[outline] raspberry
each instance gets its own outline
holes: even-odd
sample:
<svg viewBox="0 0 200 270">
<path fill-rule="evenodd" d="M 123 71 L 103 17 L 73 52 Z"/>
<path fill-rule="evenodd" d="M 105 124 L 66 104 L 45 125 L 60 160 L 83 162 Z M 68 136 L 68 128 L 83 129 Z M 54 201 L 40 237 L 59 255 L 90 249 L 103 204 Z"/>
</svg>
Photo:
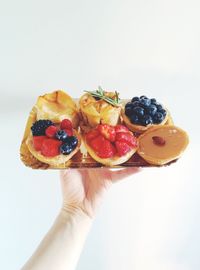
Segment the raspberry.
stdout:
<svg viewBox="0 0 200 270">
<path fill-rule="evenodd" d="M 33 136 L 33 145 L 36 151 L 40 151 L 42 146 L 43 141 L 48 138 L 45 136 Z"/>
<path fill-rule="evenodd" d="M 69 119 L 65 119 L 63 120 L 62 121 L 60 127 L 62 129 L 72 129 L 72 123 Z"/>
<path fill-rule="evenodd" d="M 52 125 L 53 126 L 49 126 L 45 131 L 46 137 L 47 135 L 50 139 L 51 138 L 55 137 L 55 135 L 58 130 L 58 128 L 56 126 Z"/>
<path fill-rule="evenodd" d="M 53 139 L 45 139 L 42 144 L 41 151 L 42 154 L 47 157 L 52 157 L 56 156 L 60 154 L 60 147 L 62 143 L 61 141 Z"/>
</svg>

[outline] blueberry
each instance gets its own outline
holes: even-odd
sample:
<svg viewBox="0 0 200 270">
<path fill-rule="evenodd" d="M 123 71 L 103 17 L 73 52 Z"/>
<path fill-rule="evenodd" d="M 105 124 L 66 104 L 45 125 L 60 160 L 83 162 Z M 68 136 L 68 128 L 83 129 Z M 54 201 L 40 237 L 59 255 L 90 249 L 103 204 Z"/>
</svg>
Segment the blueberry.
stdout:
<svg viewBox="0 0 200 270">
<path fill-rule="evenodd" d="M 64 130 L 60 130 L 58 131 L 57 131 L 55 136 L 58 140 L 63 141 L 65 141 L 68 135 L 67 134 Z"/>
<path fill-rule="evenodd" d="M 156 106 L 157 108 L 158 113 L 159 112 L 163 110 L 163 108 L 161 104 L 157 104 Z"/>
<path fill-rule="evenodd" d="M 133 103 L 132 101 L 133 107 L 135 107 L 139 106 L 140 102 L 138 101 L 134 101 Z"/>
<path fill-rule="evenodd" d="M 142 99 L 146 99 L 148 98 L 144 95 L 142 95 L 141 97 L 140 95 L 140 100 Z"/>
<path fill-rule="evenodd" d="M 160 112 L 156 112 L 154 116 L 153 117 L 153 122 L 157 124 L 159 124 L 163 121 L 164 117 L 165 116 L 161 113 Z"/>
<path fill-rule="evenodd" d="M 146 108 L 147 107 L 151 104 L 151 103 L 150 99 L 146 98 L 144 98 L 140 100 L 140 104 L 141 106 Z"/>
<path fill-rule="evenodd" d="M 78 141 L 77 137 L 73 136 L 69 136 L 71 137 L 67 137 L 67 139 L 65 141 L 66 143 L 71 145 L 73 149 L 77 146 L 78 142 Z"/>
<path fill-rule="evenodd" d="M 128 117 L 129 116 L 132 114 L 132 110 L 134 107 L 133 103 L 132 102 L 128 102 L 125 106 L 125 113 Z"/>
<path fill-rule="evenodd" d="M 164 118 L 167 114 L 167 113 L 165 109 L 160 110 L 158 111 L 163 114 Z"/>
<path fill-rule="evenodd" d="M 134 114 L 130 116 L 130 119 L 131 123 L 136 124 L 140 123 L 139 122 L 139 117 L 135 114 Z"/>
<path fill-rule="evenodd" d="M 65 155 L 69 155 L 73 150 L 72 145 L 67 143 L 65 143 L 61 145 L 60 148 L 60 152 Z"/>
<path fill-rule="evenodd" d="M 132 102 L 139 101 L 141 99 L 138 97 L 133 97 L 131 101 Z"/>
<path fill-rule="evenodd" d="M 134 107 L 132 102 L 128 102 L 125 106 L 125 110 L 127 108 L 133 108 Z"/>
<path fill-rule="evenodd" d="M 155 105 L 151 104 L 150 106 L 145 109 L 145 110 L 147 113 L 148 114 L 151 116 L 153 116 L 157 111 L 157 107 Z"/>
<path fill-rule="evenodd" d="M 151 98 L 153 99 L 149 99 L 151 100 L 151 104 L 156 104 L 157 102 L 155 98 Z"/>
<path fill-rule="evenodd" d="M 143 108 L 138 106 L 139 107 L 134 107 L 133 110 L 134 113 L 139 116 L 143 116 L 144 114 L 144 109 Z"/>
<path fill-rule="evenodd" d="M 141 124 L 144 126 L 146 126 L 153 123 L 152 117 L 149 115 L 144 115 L 141 119 Z"/>
</svg>

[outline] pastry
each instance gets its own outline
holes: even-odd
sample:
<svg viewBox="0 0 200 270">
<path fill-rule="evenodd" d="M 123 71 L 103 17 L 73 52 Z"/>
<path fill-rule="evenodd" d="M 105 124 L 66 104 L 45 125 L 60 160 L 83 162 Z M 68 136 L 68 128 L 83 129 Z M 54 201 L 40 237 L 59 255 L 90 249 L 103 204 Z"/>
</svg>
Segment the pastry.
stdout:
<svg viewBox="0 0 200 270">
<path fill-rule="evenodd" d="M 26 140 L 26 144 L 31 154 L 38 160 L 51 166 L 56 167 L 61 167 L 66 165 L 67 161 L 71 159 L 74 154 L 76 154 L 80 147 L 81 141 L 80 135 L 78 133 L 75 129 L 72 129 L 72 122 L 68 119 L 63 119 L 60 124 L 54 123 L 50 120 L 38 120 L 32 124 L 31 130 Z"/>
<path fill-rule="evenodd" d="M 186 148 L 189 142 L 188 136 L 186 132 L 178 127 L 171 125 L 165 125 L 163 126 L 151 127 L 148 131 L 139 136 L 138 143 L 139 145 L 137 151 L 138 154 L 149 163 L 155 165 L 163 165 L 177 159 L 181 156 L 183 152 Z"/>
<path fill-rule="evenodd" d="M 136 152 L 137 148 L 137 140 L 132 133 L 125 126 L 121 125 L 113 126 L 105 124 L 99 124 L 96 128 L 92 129 L 87 133 L 83 136 L 85 145 L 88 152 L 92 158 L 98 162 L 107 166 L 112 166 L 121 164 L 129 160 L 132 155 Z"/>
<path fill-rule="evenodd" d="M 59 168 L 66 167 L 68 162 L 75 153 L 79 150 L 81 142 L 81 138 L 77 131 L 73 128 L 77 128 L 79 123 L 79 112 L 75 102 L 74 102 L 70 96 L 63 91 L 60 90 L 38 97 L 37 101 L 32 110 L 28 119 L 23 139 L 20 150 L 21 159 L 25 164 L 34 168 L 49 168 L 47 167 Z M 59 132 L 65 137 L 66 141 L 64 141 L 64 138 L 59 138 Z M 70 148 L 67 144 L 71 145 Z"/>
<path fill-rule="evenodd" d="M 76 104 L 73 100 L 68 94 L 63 91 L 59 90 L 58 90 L 51 93 L 46 94 L 42 96 L 39 96 L 36 104 L 35 105 L 37 120 L 43 119 L 47 119 L 51 120 L 55 123 L 60 123 L 63 119 L 67 119 L 71 120 L 74 129 L 78 126 L 79 122 L 79 114 L 78 109 Z"/>
<path fill-rule="evenodd" d="M 119 97 L 117 92 L 109 92 L 103 91 L 101 87 L 99 87 L 97 91 L 84 91 L 87 92 L 80 99 L 79 103 L 80 107 L 80 111 L 83 119 L 84 125 L 88 126 L 93 127 L 97 126 L 99 124 L 103 124 L 116 125 L 120 122 L 121 105 L 119 101 Z"/>
<path fill-rule="evenodd" d="M 145 96 L 140 96 L 142 97 L 134 97 L 130 102 L 126 103 L 124 109 L 122 110 L 122 114 L 123 120 L 125 124 L 131 131 L 139 133 L 142 133 L 149 129 L 150 127 L 164 125 L 168 123 L 172 123 L 172 120 L 167 109 L 165 108 L 159 103 L 154 98 L 150 99 Z"/>
</svg>

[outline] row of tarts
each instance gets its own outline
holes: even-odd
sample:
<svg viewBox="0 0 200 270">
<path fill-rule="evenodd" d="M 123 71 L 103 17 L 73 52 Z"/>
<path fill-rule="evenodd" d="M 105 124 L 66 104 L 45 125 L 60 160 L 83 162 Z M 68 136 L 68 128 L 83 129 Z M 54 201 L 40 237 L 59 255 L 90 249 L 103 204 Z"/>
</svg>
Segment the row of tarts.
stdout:
<svg viewBox="0 0 200 270">
<path fill-rule="evenodd" d="M 145 96 L 135 97 L 128 101 L 121 101 L 117 92 L 105 91 L 100 87 L 94 91 L 85 91 L 78 101 L 78 103 L 65 92 L 60 90 L 38 97 L 37 101 L 30 114 L 26 127 L 24 137 L 20 151 L 22 158 L 24 149 L 36 160 L 52 168 L 59 168 L 68 167 L 72 158 L 80 149 L 83 144 L 91 157 L 97 162 L 107 166 L 112 166 L 121 164 L 127 161 L 136 153 L 150 164 L 157 165 L 163 165 L 180 157 L 187 146 L 189 141 L 187 133 L 180 128 L 174 125 L 168 109 L 160 103 L 154 98 L 149 98 Z"/>
</svg>

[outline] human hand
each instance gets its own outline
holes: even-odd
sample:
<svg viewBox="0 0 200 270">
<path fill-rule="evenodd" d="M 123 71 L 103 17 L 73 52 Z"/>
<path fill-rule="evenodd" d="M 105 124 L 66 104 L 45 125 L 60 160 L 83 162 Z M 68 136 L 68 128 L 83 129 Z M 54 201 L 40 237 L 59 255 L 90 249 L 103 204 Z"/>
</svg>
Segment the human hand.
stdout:
<svg viewBox="0 0 200 270">
<path fill-rule="evenodd" d="M 60 174 L 61 176 L 61 185 L 63 196 L 63 211 L 80 211 L 84 212 L 87 216 L 93 217 L 96 209 L 100 202 L 106 190 L 115 182 L 119 180 L 123 179 L 140 171 L 140 168 L 125 168 L 114 170 L 107 168 L 95 168 L 91 169 L 72 169 L 62 170 Z"/>
</svg>

